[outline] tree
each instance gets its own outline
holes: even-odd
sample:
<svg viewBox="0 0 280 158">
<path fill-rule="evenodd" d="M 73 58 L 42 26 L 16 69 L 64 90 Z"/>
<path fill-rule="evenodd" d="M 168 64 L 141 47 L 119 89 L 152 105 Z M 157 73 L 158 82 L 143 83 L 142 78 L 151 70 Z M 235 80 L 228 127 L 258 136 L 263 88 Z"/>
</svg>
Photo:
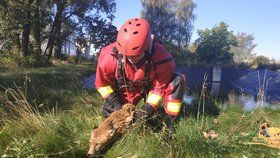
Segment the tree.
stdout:
<svg viewBox="0 0 280 158">
<path fill-rule="evenodd" d="M 207 64 L 212 64 L 217 65 L 232 63 L 233 61 L 233 54 L 229 52 L 231 46 L 235 46 L 236 44 L 236 39 L 232 31 L 228 31 L 228 26 L 223 22 L 221 22 L 218 26 L 214 26 L 211 30 L 207 29 L 203 30 L 199 30 L 198 33 L 199 38 L 194 42 L 197 46 L 197 53 L 199 60 L 200 61 Z"/>
<path fill-rule="evenodd" d="M 237 45 L 235 46 L 231 46 L 230 51 L 233 55 L 233 59 L 235 63 L 241 63 L 243 62 L 248 63 L 252 63 L 255 57 L 255 53 L 254 55 L 253 52 L 254 48 L 258 45 L 253 43 L 254 38 L 252 34 L 247 35 L 246 33 L 239 33 L 236 35 Z"/>
<path fill-rule="evenodd" d="M 268 57 L 262 55 L 258 55 L 260 56 L 257 56 L 254 62 L 256 64 L 260 67 L 263 66 L 268 65 L 270 61 Z"/>
<path fill-rule="evenodd" d="M 152 33 L 155 34 L 156 38 L 160 41 L 165 44 L 166 47 L 175 55 L 179 55 L 184 53 L 187 48 L 192 34 L 193 24 L 195 17 L 193 13 L 194 9 L 197 5 L 191 0 L 141 0 L 143 8 L 142 13 L 142 17 L 146 19 L 150 23 Z"/>
<path fill-rule="evenodd" d="M 105 22 L 107 21 L 102 20 L 98 20 L 98 22 L 97 20 L 94 26 L 93 24 L 90 28 L 89 26 L 90 42 L 94 44 L 96 49 L 100 49 L 101 47 L 113 42 L 114 40 L 115 42 L 118 31 L 117 28 L 110 23 Z"/>
<path fill-rule="evenodd" d="M 55 0 L 56 12 L 49 36 L 49 38 L 47 46 L 45 52 L 46 53 L 48 49 L 48 53 L 47 56 L 49 61 L 53 54 L 53 50 L 56 44 L 57 47 L 56 48 L 56 56 L 59 57 L 61 52 L 62 43 L 61 42 L 60 35 L 61 37 L 61 32 L 62 18 L 63 10 L 65 9 L 66 1 L 64 0 Z"/>
<path fill-rule="evenodd" d="M 4 45 L 0 48 L 22 52 L 23 57 L 29 56 L 32 57 L 41 57 L 41 48 L 44 43 L 47 42 L 47 46 L 43 53 L 49 61 L 52 56 L 60 58 L 62 53 L 62 45 L 70 38 L 76 37 L 82 34 L 89 34 L 91 26 L 96 24 L 96 28 L 101 27 L 101 31 L 104 27 L 105 31 L 109 29 L 116 30 L 112 26 L 111 22 L 114 17 L 114 14 L 116 5 L 114 0 L 85 0 L 79 1 L 57 0 L 48 1 L 32 0 L 28 0 L 24 1 L 20 0 L 2 0 L 0 3 L 0 46 Z M 106 37 L 103 41 L 110 38 Z M 110 36 L 111 32 L 106 35 Z"/>
<path fill-rule="evenodd" d="M 39 54 L 41 54 L 41 27 L 40 17 L 41 13 L 40 14 L 41 10 L 41 1 L 39 0 L 35 0 L 35 4 L 34 17 L 34 30 L 35 46 L 35 52 Z"/>
<path fill-rule="evenodd" d="M 62 45 L 65 39 L 63 39 L 63 28 L 68 26 L 68 31 L 72 27 L 74 33 L 79 36 L 82 34 L 89 33 L 86 28 L 92 26 L 98 19 L 102 21 L 105 17 L 111 21 L 114 17 L 113 12 L 114 14 L 116 5 L 114 0 L 89 0 L 77 1 L 55 0 L 54 7 L 56 11 L 53 17 L 54 20 L 51 29 L 47 46 L 46 52 L 49 60 L 53 54 L 53 50 L 55 47 L 55 56 L 60 57 Z M 71 24 L 72 25 L 64 26 L 67 24 Z"/>
<path fill-rule="evenodd" d="M 40 52 L 42 36 L 41 35 L 46 33 L 44 29 L 45 29 L 48 24 L 50 18 L 49 17 L 51 3 L 47 2 L 38 0 L 30 0 L 26 1 L 18 0 L 3 0 L 0 4 L 0 30 L 2 37 L 0 41 L 1 43 L 5 43 L 5 49 L 11 50 L 13 51 L 22 52 L 22 56 L 27 56 L 32 55 L 33 51 L 32 45 L 34 45 L 36 49 Z"/>
<path fill-rule="evenodd" d="M 3 50 L 4 49 L 12 50 L 13 49 L 18 52 L 21 52 L 22 44 L 21 46 L 21 41 L 20 37 L 22 32 L 22 27 L 25 20 L 26 20 L 24 15 L 26 15 L 25 13 L 26 9 L 25 4 L 27 3 L 20 4 L 22 3 L 18 0 L 10 1 L 6 0 L 2 0 L 0 4 L 0 42 L 3 46 Z"/>
<path fill-rule="evenodd" d="M 25 15 L 23 16 L 25 20 L 24 21 L 23 25 L 22 40 L 22 48 L 23 56 L 27 56 L 31 54 L 29 51 L 29 42 L 30 42 L 29 38 L 31 30 L 31 5 L 33 2 L 32 0 L 28 0 L 26 4 L 25 5 L 27 9 L 25 11 Z"/>
</svg>

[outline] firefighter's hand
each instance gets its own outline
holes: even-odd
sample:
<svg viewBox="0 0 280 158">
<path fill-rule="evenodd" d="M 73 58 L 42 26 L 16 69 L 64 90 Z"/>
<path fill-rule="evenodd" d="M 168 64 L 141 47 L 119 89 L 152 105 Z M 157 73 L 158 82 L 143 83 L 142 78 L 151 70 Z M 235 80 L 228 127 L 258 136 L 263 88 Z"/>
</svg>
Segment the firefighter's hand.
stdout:
<svg viewBox="0 0 280 158">
<path fill-rule="evenodd" d="M 123 104 L 118 103 L 114 105 L 113 104 L 113 109 L 114 111 L 118 111 L 120 108 L 121 110 L 121 108 Z"/>
<path fill-rule="evenodd" d="M 120 109 L 121 109 L 121 108 L 123 104 L 118 94 L 114 92 L 113 93 L 109 95 L 106 99 L 106 102 L 110 105 L 110 109 L 114 110 L 112 111 L 116 111 Z"/>
<path fill-rule="evenodd" d="M 121 100 L 117 94 L 115 93 L 110 94 L 105 100 L 105 103 L 102 110 L 105 118 L 109 116 L 112 112 L 117 111 L 120 109 L 121 109 L 121 108 L 123 104 Z"/>
<path fill-rule="evenodd" d="M 138 110 L 137 108 L 134 114 L 134 122 L 138 120 L 144 120 L 152 116 L 155 110 L 154 110 L 152 106 L 146 103 L 140 108 Z"/>
</svg>

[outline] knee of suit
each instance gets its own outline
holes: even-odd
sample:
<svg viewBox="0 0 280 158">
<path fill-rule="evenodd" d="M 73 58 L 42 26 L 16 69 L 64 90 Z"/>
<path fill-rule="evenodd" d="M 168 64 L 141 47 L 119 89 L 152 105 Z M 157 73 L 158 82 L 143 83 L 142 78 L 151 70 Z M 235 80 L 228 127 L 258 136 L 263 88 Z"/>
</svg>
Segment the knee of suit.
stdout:
<svg viewBox="0 0 280 158">
<path fill-rule="evenodd" d="M 172 80 L 171 84 L 173 87 L 174 88 L 173 91 L 172 97 L 177 100 L 182 100 L 184 94 L 187 86 L 186 84 L 186 80 L 184 75 L 179 73 L 175 73 L 175 77 L 173 81 Z"/>
<path fill-rule="evenodd" d="M 173 83 L 176 87 L 176 85 L 181 85 L 182 87 L 186 87 L 186 80 L 185 75 L 184 75 L 180 73 L 176 73 L 174 74 L 175 76 L 175 80 L 174 78 Z"/>
</svg>

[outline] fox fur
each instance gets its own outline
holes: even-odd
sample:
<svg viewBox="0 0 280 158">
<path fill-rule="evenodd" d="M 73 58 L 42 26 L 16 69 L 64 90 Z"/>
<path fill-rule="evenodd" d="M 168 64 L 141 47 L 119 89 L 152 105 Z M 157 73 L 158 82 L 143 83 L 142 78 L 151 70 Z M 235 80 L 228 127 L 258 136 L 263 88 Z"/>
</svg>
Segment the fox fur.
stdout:
<svg viewBox="0 0 280 158">
<path fill-rule="evenodd" d="M 133 118 L 133 115 L 135 111 L 135 106 L 132 104 L 128 103 L 123 105 L 121 109 L 110 114 L 110 116 L 103 121 L 99 126 L 99 127 L 93 130 L 91 134 L 90 143 L 90 147 L 88 153 L 88 155 L 93 155 L 101 151 L 114 140 L 114 139 L 123 134 L 132 122 Z"/>
</svg>

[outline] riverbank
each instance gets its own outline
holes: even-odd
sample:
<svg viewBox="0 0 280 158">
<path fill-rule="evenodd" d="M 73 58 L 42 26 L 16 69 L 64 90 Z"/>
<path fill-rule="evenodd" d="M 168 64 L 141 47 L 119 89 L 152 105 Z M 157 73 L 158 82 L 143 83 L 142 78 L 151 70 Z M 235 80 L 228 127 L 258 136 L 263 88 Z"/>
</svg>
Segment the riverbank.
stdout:
<svg viewBox="0 0 280 158">
<path fill-rule="evenodd" d="M 1 74 L 0 77 L 0 83 L 3 87 L 0 93 L 0 153 L 1 157 L 85 157 L 89 144 L 89 140 L 92 129 L 97 126 L 104 119 L 101 114 L 102 98 L 94 91 L 90 93 L 83 89 L 81 79 L 95 72 L 91 65 L 63 65 L 44 69 L 37 69 Z M 280 109 L 274 110 L 266 108 L 260 108 L 249 111 L 244 111 L 241 106 L 237 105 L 232 102 L 226 105 L 217 101 L 212 101 L 220 110 L 220 114 L 216 116 L 201 116 L 198 118 L 194 115 L 188 115 L 177 123 L 176 132 L 173 138 L 169 137 L 167 130 L 164 128 L 159 131 L 153 131 L 143 128 L 143 123 L 138 123 L 105 152 L 100 154 L 100 156 L 109 157 L 135 157 L 139 158 L 154 157 L 263 157 L 280 157 L 280 151 L 277 149 L 269 148 L 264 146 L 248 144 L 257 136 L 260 124 L 267 122 L 276 127 L 280 127 Z M 211 130 L 217 133 L 216 139 L 205 138 L 202 132 L 209 132 Z"/>
</svg>

